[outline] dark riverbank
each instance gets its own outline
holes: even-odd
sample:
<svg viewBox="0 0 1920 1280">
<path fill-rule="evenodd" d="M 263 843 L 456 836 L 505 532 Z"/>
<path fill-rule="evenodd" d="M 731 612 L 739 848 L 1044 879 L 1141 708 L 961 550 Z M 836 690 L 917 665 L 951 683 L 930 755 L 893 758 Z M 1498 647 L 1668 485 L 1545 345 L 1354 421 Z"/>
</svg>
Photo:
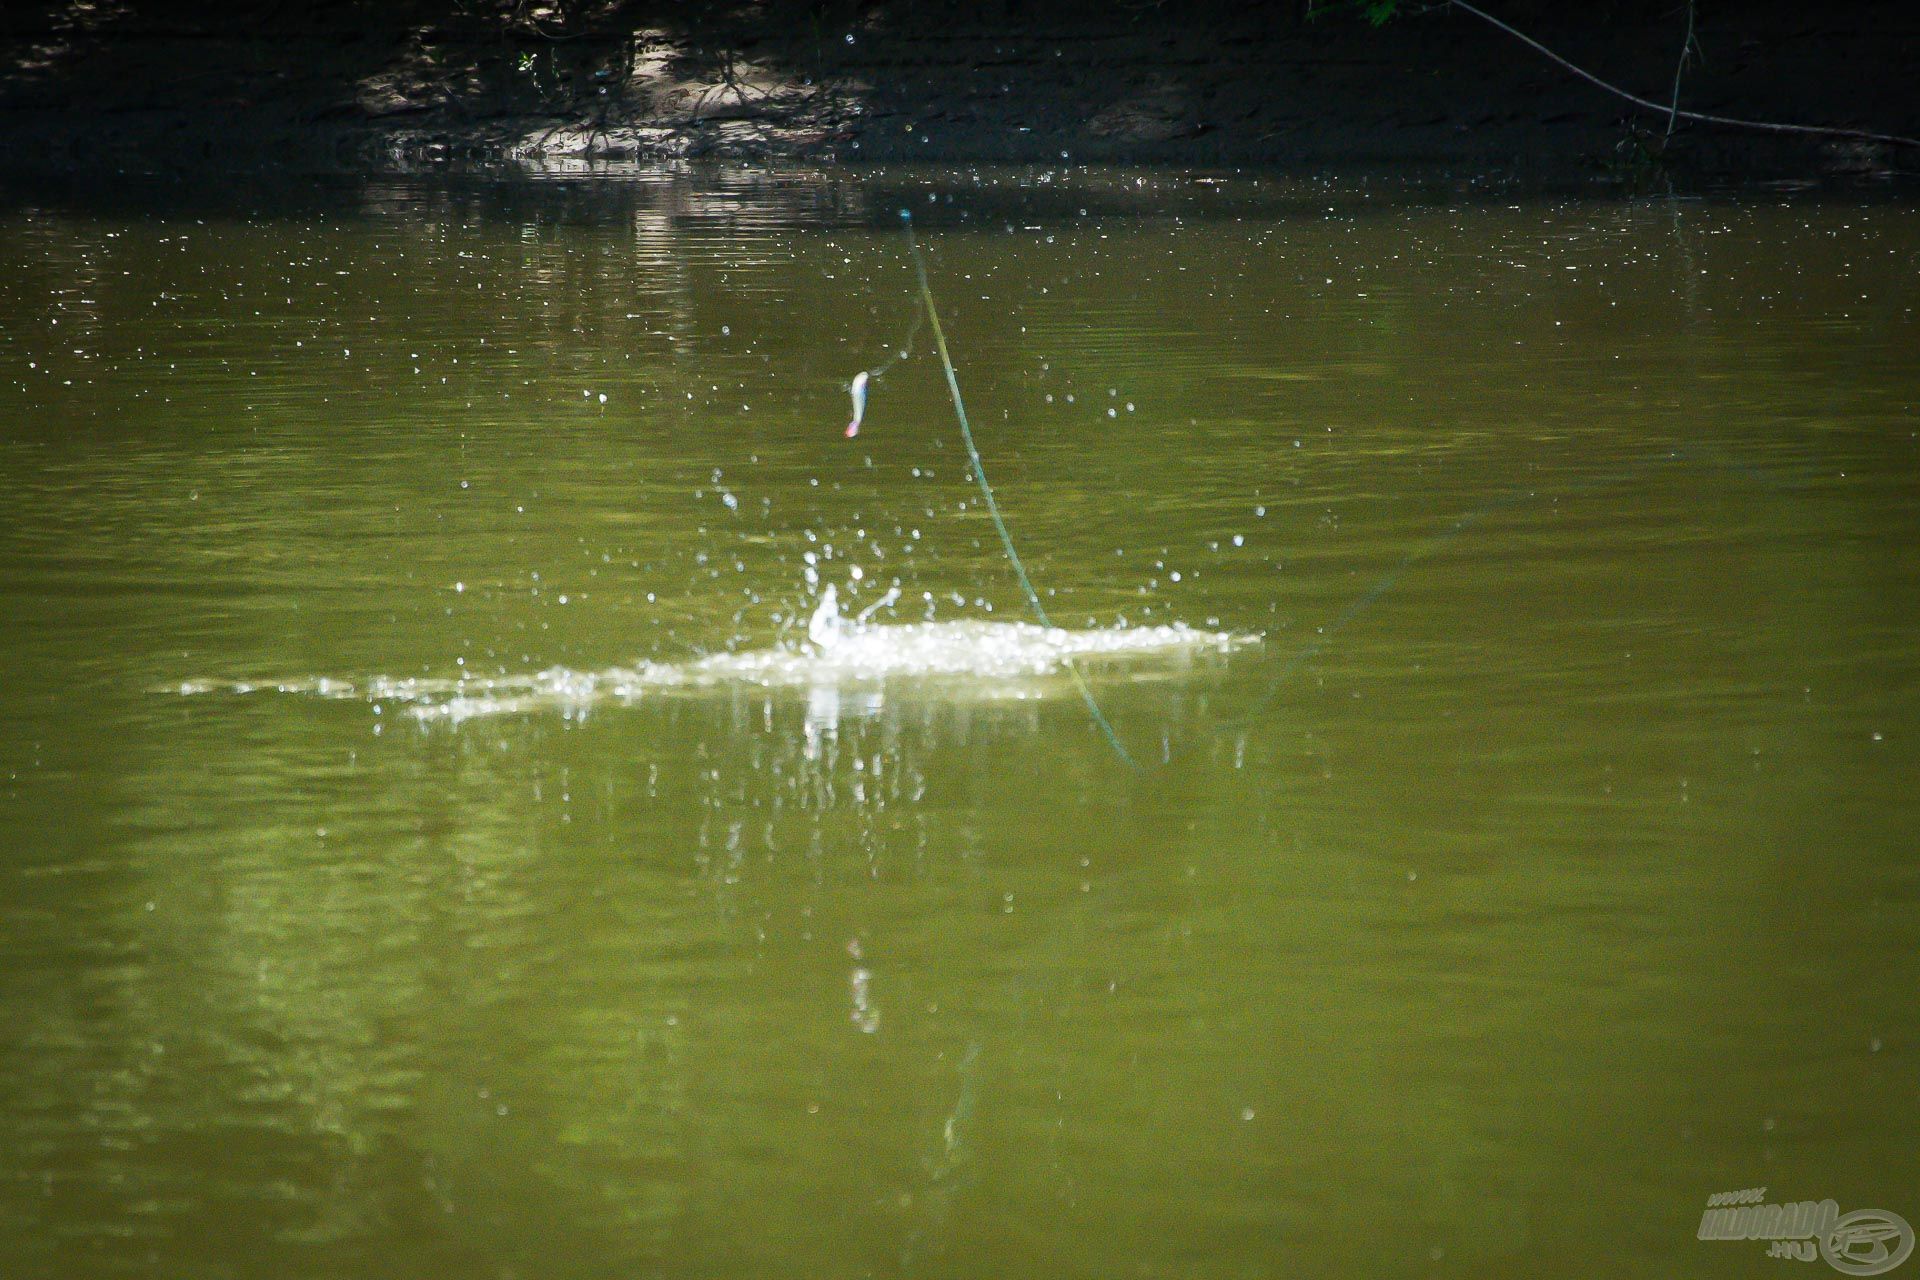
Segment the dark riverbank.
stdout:
<svg viewBox="0 0 1920 1280">
<path fill-rule="evenodd" d="M 487 3 L 180 4 L 133 0 L 112 6 L 47 1 L 8 5 L 0 19 L 0 166 L 39 171 L 250 169 L 357 172 L 471 161 L 715 158 L 809 161 L 1094 161 L 1309 168 L 1419 164 L 1522 174 L 1628 173 L 1656 162 L 1684 171 L 1757 175 L 1920 168 L 1920 151 L 1848 141 L 1739 132 L 1683 124 L 1669 141 L 1665 122 L 1587 83 L 1461 10 L 1404 17 L 1377 29 L 1351 18 L 1307 17 L 1302 7 L 1133 4 L 768 3 L 754 7 Z M 1680 103 L 1697 111 L 1920 134 L 1920 97 L 1908 55 L 1920 40 L 1920 10 L 1900 3 L 1703 5 Z M 1520 0 L 1491 9 L 1604 79 L 1660 102 L 1670 98 L 1687 12 L 1664 1 L 1567 8 Z"/>
</svg>

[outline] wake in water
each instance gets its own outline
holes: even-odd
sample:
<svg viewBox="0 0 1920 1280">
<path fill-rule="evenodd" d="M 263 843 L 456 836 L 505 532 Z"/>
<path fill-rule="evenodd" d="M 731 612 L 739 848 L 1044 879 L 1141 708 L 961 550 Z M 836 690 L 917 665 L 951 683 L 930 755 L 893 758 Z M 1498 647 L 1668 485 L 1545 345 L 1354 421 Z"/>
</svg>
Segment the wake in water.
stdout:
<svg viewBox="0 0 1920 1280">
<path fill-rule="evenodd" d="M 1201 653 L 1223 654 L 1259 641 L 1256 637 L 1198 630 L 1181 624 L 1077 630 L 1028 623 L 978 620 L 885 624 L 866 621 L 888 598 L 851 618 L 841 615 L 835 588 L 828 586 L 809 620 L 807 641 L 667 663 L 647 662 L 593 672 L 554 667 L 525 675 L 339 678 L 326 676 L 267 681 L 191 680 L 159 690 L 182 695 L 278 693 L 397 706 L 419 721 L 458 721 L 482 716 L 547 711 L 573 715 L 597 706 L 631 704 L 658 693 L 736 687 L 815 692 L 902 682 L 945 683 L 947 693 L 979 697 L 1040 696 L 1049 691 L 1049 679 L 1068 675 L 1073 662 L 1125 663 L 1132 672 L 1156 661 L 1183 661 Z"/>
</svg>

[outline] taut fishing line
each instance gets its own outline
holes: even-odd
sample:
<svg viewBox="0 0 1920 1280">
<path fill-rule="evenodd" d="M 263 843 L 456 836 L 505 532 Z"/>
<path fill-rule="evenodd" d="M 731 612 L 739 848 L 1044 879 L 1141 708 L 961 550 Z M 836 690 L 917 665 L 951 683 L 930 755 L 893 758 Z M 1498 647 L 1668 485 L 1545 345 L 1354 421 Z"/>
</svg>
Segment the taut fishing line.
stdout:
<svg viewBox="0 0 1920 1280">
<path fill-rule="evenodd" d="M 1011 537 L 972 434 L 957 376 L 946 342 L 909 210 L 901 209 L 901 220 L 916 273 L 922 309 L 916 312 L 916 334 L 920 315 L 930 324 L 967 456 L 995 531 L 1032 612 L 1042 627 L 1054 628 Z M 1092 719 L 1114 752 L 1131 767 L 1141 767 L 1119 738 L 1078 665 L 1068 656 L 1065 664 Z M 863 371 L 855 377 L 850 387 L 855 415 L 845 434 L 856 435 L 864 407 L 867 384 L 907 354 L 905 350 L 878 371 Z"/>
<path fill-rule="evenodd" d="M 845 434 L 856 435 L 864 412 L 868 385 L 908 357 L 923 322 L 930 323 L 963 443 L 993 527 L 1034 617 L 1043 627 L 1054 627 L 1016 548 L 977 449 L 914 230 L 910 210 L 900 212 L 921 298 L 908 339 L 883 365 L 857 374 L 850 385 L 855 415 Z M 1450 543 L 1491 514 L 1542 496 L 1539 489 L 1524 487 L 1508 491 L 1459 517 L 1421 542 L 1357 596 L 1329 622 L 1317 628 L 1315 638 L 1289 656 L 1267 682 L 1264 691 L 1238 715 L 1213 727 L 1215 733 L 1245 726 L 1277 696 L 1282 686 L 1302 667 L 1325 650 L 1343 630 L 1371 609 L 1414 567 L 1440 553 Z M 1069 655 L 1065 662 L 1092 720 L 1116 755 L 1135 770 L 1145 768 L 1125 746 L 1079 667 Z M 1687 460 L 1697 449 L 1680 448 L 1555 492 L 1564 497 L 1620 484 L 1658 462 Z M 1746 474 L 1754 469 L 1721 460 L 1720 466 Z"/>
</svg>

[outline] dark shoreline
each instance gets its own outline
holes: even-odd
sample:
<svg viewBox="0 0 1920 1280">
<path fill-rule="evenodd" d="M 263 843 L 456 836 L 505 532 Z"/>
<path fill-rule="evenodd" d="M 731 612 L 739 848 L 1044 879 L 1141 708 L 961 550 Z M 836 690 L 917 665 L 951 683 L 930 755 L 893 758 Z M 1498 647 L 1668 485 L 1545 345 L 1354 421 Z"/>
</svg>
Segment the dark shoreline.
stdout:
<svg viewBox="0 0 1920 1280">
<path fill-rule="evenodd" d="M 557 34 L 535 20 L 491 21 L 460 5 L 330 3 L 301 6 L 129 4 L 114 19 L 90 25 L 45 0 L 0 16 L 0 166 L 16 173 L 395 173 L 469 166 L 643 165 L 697 159 L 782 163 L 1113 163 L 1301 172 L 1411 168 L 1564 181 L 1667 175 L 1740 178 L 1920 172 L 1920 148 L 1740 131 L 1664 120 L 1584 82 L 1460 10 L 1404 17 L 1377 29 L 1350 18 L 1305 18 L 1298 5 L 1243 8 L 1149 4 L 978 6 L 900 3 L 666 10 L 616 5 Z M 1907 53 L 1920 45 L 1920 9 L 1886 2 L 1807 6 L 1767 0 L 1732 13 L 1707 5 L 1680 98 L 1686 108 L 1774 120 L 1920 134 L 1920 86 Z M 1516 0 L 1501 11 L 1573 61 L 1645 97 L 1669 97 L 1685 12 L 1668 4 L 1606 3 L 1570 18 L 1553 6 Z"/>
</svg>

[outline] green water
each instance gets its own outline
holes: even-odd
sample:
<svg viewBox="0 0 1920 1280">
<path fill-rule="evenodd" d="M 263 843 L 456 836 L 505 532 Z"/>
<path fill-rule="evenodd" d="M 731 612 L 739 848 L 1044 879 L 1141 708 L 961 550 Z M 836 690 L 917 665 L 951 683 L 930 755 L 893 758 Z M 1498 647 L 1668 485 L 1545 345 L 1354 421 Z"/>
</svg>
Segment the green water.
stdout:
<svg viewBox="0 0 1920 1280">
<path fill-rule="evenodd" d="M 1775 1268 L 1763 1243 L 1695 1239 L 1708 1195 L 1746 1188 L 1920 1217 L 1920 644 L 1920 218 L 1909 201 L 1759 190 L 1705 200 L 1518 198 L 1132 174 L 718 174 L 215 196 L 189 192 L 9 195 L 0 211 L 0 1272 L 9 1277 L 1747 1276 Z M 818 583 L 858 608 L 901 586 L 878 625 L 1016 622 L 1026 607 L 976 498 L 927 336 L 877 383 L 860 438 L 844 440 L 847 380 L 903 342 L 915 312 L 900 205 L 911 204 L 988 471 L 1051 615 L 1076 631 L 1175 625 L 1244 639 L 1233 649 L 1099 659 L 1081 671 L 1138 767 L 1104 742 L 1064 671 L 971 672 L 968 632 L 938 675 L 817 672 L 803 637 Z M 757 653 L 795 664 L 779 681 L 679 679 L 703 661 Z M 565 679 L 653 671 L 617 696 L 567 696 Z M 422 704 L 383 692 L 412 677 L 473 688 Z"/>
</svg>

